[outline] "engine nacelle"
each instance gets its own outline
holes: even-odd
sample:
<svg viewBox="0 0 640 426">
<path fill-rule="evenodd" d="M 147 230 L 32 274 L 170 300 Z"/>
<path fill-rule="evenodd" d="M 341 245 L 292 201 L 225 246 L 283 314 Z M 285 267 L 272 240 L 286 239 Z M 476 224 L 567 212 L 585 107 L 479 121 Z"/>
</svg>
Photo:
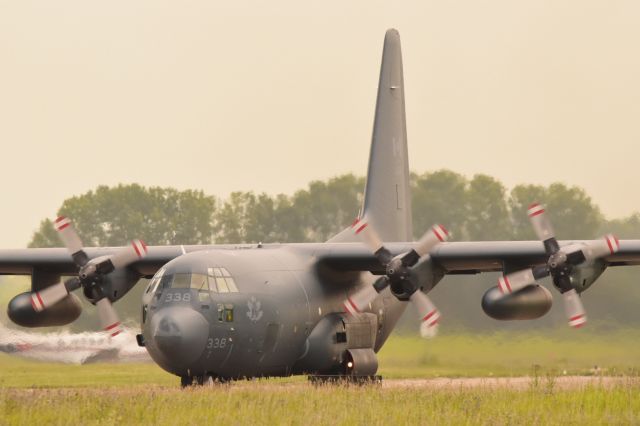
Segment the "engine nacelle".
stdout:
<svg viewBox="0 0 640 426">
<path fill-rule="evenodd" d="M 552 305 L 552 295 L 545 287 L 536 284 L 527 286 L 516 292 L 507 295 L 503 294 L 497 286 L 489 289 L 484 295 L 482 299 L 482 307 L 484 312 L 490 317 L 499 320 L 529 320 L 541 317 L 549 311 Z"/>
<path fill-rule="evenodd" d="M 583 264 L 574 268 L 570 276 L 572 286 L 575 288 L 578 293 L 581 293 L 588 288 L 602 275 L 606 268 L 606 265 L 602 262 L 598 261 L 590 264 Z"/>
<path fill-rule="evenodd" d="M 26 292 L 14 297 L 8 304 L 7 312 L 10 319 L 16 324 L 25 327 L 33 327 L 60 326 L 68 324 L 74 321 L 80 316 L 82 309 L 79 299 L 72 293 L 54 305 L 40 312 L 35 311 L 32 305 L 31 300 L 32 293 Z"/>
<path fill-rule="evenodd" d="M 377 327 L 377 317 L 373 314 L 365 313 L 355 316 L 337 313 L 333 313 L 322 318 L 312 331 L 307 339 L 305 351 L 296 363 L 294 370 L 299 373 L 327 374 L 331 375 L 342 374 L 359 376 L 373 375 L 377 371 L 378 365 L 377 359 L 373 350 Z"/>
<path fill-rule="evenodd" d="M 101 287 L 103 295 L 109 298 L 111 302 L 115 302 L 128 293 L 136 284 L 140 280 L 141 276 L 139 273 L 129 268 L 121 268 L 113 271 L 102 278 Z M 83 293 L 86 299 L 93 303 L 96 302 L 95 294 L 92 292 L 90 287 L 85 287 Z M 91 262 L 98 263 L 107 256 L 92 259 Z"/>
</svg>

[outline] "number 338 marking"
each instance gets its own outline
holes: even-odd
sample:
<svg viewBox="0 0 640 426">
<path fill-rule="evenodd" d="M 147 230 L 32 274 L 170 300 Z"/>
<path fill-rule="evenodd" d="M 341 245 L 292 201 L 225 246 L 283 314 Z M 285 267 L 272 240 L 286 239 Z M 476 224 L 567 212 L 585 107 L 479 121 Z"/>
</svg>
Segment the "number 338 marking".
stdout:
<svg viewBox="0 0 640 426">
<path fill-rule="evenodd" d="M 207 344 L 207 349 L 211 349 L 226 348 L 227 338 L 209 338 Z"/>
<path fill-rule="evenodd" d="M 189 293 L 167 293 L 165 298 L 165 302 L 190 302 L 191 298 L 191 294 Z"/>
</svg>

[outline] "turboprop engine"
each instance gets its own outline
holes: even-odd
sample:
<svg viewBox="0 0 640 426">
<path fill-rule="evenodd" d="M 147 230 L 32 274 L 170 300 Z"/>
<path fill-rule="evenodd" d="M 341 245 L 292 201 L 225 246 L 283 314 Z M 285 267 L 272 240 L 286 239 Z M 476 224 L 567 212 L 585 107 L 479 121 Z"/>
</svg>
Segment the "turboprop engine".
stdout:
<svg viewBox="0 0 640 426">
<path fill-rule="evenodd" d="M 498 279 L 498 286 L 488 291 L 483 298 L 482 307 L 488 315 L 497 319 L 527 319 L 536 318 L 549 311 L 543 309 L 545 303 L 542 288 L 534 285 L 537 280 L 547 277 L 551 278 L 555 287 L 562 295 L 567 320 L 570 327 L 581 328 L 587 321 L 586 313 L 579 294 L 593 284 L 606 268 L 603 258 L 617 252 L 620 247 L 618 239 L 612 234 L 605 235 L 600 241 L 580 241 L 560 246 L 544 207 L 538 203 L 533 203 L 528 210 L 528 216 L 536 234 L 543 245 L 547 259 L 545 263 L 507 273 Z M 503 294 L 500 301 L 499 292 Z"/>
<path fill-rule="evenodd" d="M 489 317 L 499 320 L 528 320 L 540 318 L 548 312 L 552 305 L 552 294 L 544 287 L 534 283 L 512 293 L 504 293 L 499 286 L 491 287 L 482 297 L 482 309 Z M 572 269 L 569 279 L 573 287 L 581 292 L 588 288 L 601 276 L 605 269 L 604 263 L 600 262 L 580 265 Z"/>
<path fill-rule="evenodd" d="M 140 240 L 133 240 L 130 246 L 119 249 L 113 254 L 90 259 L 69 218 L 61 216 L 54 221 L 54 226 L 74 262 L 78 268 L 78 275 L 42 288 L 32 286 L 32 291 L 18 295 L 9 302 L 8 315 L 16 324 L 29 327 L 51 326 L 68 324 L 79 317 L 81 308 L 78 299 L 70 293 L 81 288 L 86 299 L 96 306 L 101 327 L 113 337 L 122 332 L 120 321 L 112 303 L 122 297 L 135 283 L 140 277 L 128 270 L 127 266 L 146 256 L 148 247 Z"/>
</svg>

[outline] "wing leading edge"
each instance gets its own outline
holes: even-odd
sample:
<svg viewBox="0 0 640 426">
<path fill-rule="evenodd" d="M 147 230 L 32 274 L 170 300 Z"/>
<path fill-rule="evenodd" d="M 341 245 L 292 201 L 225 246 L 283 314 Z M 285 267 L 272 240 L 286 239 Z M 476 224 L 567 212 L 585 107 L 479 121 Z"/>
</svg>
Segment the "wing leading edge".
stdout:
<svg viewBox="0 0 640 426">
<path fill-rule="evenodd" d="M 440 244 L 430 252 L 431 259 L 437 265 L 443 269 L 446 274 L 470 274 L 483 272 L 502 271 L 505 265 L 524 267 L 542 264 L 547 260 L 543 244 L 539 241 L 487 241 L 485 242 L 452 242 Z M 356 270 L 369 271 L 373 273 L 382 273 L 384 269 L 374 256 L 370 254 L 364 245 L 352 244 L 328 244 L 327 250 L 318 254 L 319 261 L 340 270 Z M 640 265 L 640 240 L 620 240 L 620 249 L 617 253 L 607 256 L 603 260 L 607 266 L 619 266 Z M 395 256 L 411 249 L 414 244 L 398 243 L 388 244 L 389 249 Z M 587 241 L 560 241 L 560 247 L 583 243 Z"/>
<path fill-rule="evenodd" d="M 470 274 L 483 272 L 502 271 L 505 265 L 524 267 L 539 265 L 546 261 L 545 251 L 542 243 L 538 241 L 488 241 L 484 242 L 452 242 L 440 244 L 430 252 L 431 260 L 447 274 Z M 384 267 L 363 243 L 301 243 L 299 244 L 264 244 L 261 249 L 287 248 L 314 257 L 317 262 L 337 270 L 346 271 L 367 271 L 377 274 L 384 274 Z M 10 249 L 0 250 L 0 275 L 30 275 L 37 271 L 44 271 L 50 274 L 73 275 L 77 273 L 77 268 L 65 248 L 42 248 L 40 249 Z M 132 264 L 130 268 L 143 276 L 153 275 L 162 265 L 183 254 L 194 251 L 211 250 L 247 249 L 253 246 L 241 245 L 197 245 L 193 246 L 150 246 L 146 258 Z M 620 240 L 620 251 L 603 259 L 607 266 L 619 266 L 640 265 L 640 240 Z M 414 247 L 416 243 L 391 243 L 386 245 L 393 256 L 407 252 Z M 122 248 L 111 247 L 109 248 L 86 248 L 89 258 L 110 255 Z M 572 245 L 584 241 L 560 241 L 560 246 Z"/>
</svg>

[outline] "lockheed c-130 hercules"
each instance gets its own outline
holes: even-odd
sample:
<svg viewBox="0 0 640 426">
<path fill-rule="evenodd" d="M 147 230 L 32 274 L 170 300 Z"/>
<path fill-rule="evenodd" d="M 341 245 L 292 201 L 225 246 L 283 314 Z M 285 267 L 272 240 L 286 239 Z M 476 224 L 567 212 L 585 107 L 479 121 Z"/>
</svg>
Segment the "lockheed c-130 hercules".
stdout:
<svg viewBox="0 0 640 426">
<path fill-rule="evenodd" d="M 385 37 L 367 179 L 362 209 L 355 224 L 324 243 L 174 246 L 145 246 L 139 239 L 126 248 L 84 248 L 69 219 L 59 217 L 54 224 L 66 248 L 0 250 L 0 274 L 31 274 L 32 290 L 12 298 L 7 311 L 14 323 L 28 327 L 63 325 L 74 321 L 81 312 L 74 290 L 82 289 L 82 294 L 96 306 L 103 329 L 114 337 L 121 327 L 112 303 L 123 297 L 142 277 L 151 278 L 143 296 L 141 333 L 137 341 L 164 370 L 181 377 L 182 385 L 228 379 L 299 374 L 359 378 L 375 376 L 378 366 L 376 354 L 384 344 L 407 305 L 413 303 L 421 318 L 421 334 L 432 335 L 441 316 L 426 294 L 447 274 L 503 271 L 498 285 L 488 290 L 481 303 L 484 310 L 490 317 L 506 320 L 539 318 L 549 310 L 553 301 L 550 292 L 535 281 L 549 275 L 564 301 L 569 326 L 581 327 L 587 319 L 579 296 L 610 266 L 640 265 L 640 241 L 619 241 L 611 235 L 599 240 L 557 241 L 543 207 L 534 203 L 528 212 L 539 241 L 444 242 L 449 235 L 444 227 L 436 224 L 417 242 L 413 243 L 402 62 L 398 31 L 388 30 Z"/>
</svg>

